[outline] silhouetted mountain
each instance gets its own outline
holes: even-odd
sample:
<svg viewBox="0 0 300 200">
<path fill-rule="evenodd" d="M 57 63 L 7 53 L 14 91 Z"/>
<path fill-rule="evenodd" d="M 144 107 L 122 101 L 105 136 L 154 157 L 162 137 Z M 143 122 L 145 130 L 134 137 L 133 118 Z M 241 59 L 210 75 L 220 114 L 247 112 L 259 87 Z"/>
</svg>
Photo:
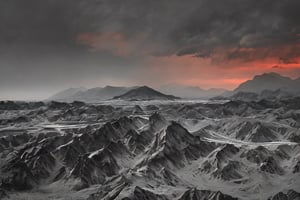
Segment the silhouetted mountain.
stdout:
<svg viewBox="0 0 300 200">
<path fill-rule="evenodd" d="M 221 95 L 213 97 L 210 99 L 219 100 L 226 99 L 230 100 L 251 101 L 259 101 L 263 99 L 267 99 L 271 100 L 291 98 L 300 95 L 300 78 L 294 79 L 294 80 L 288 77 L 281 76 L 280 74 L 274 73 L 265 73 L 260 75 L 255 76 L 252 80 L 249 80 L 241 84 L 234 90 L 225 92 Z"/>
<path fill-rule="evenodd" d="M 130 100 L 130 101 L 133 100 L 172 100 L 179 99 L 179 97 L 176 97 L 172 95 L 167 95 L 157 91 L 151 88 L 146 86 L 141 86 L 143 87 L 136 88 L 129 91 L 124 94 L 119 96 L 116 96 L 112 99 Z"/>
<path fill-rule="evenodd" d="M 282 76 L 279 74 L 275 73 L 271 72 L 273 73 L 263 73 L 265 74 L 255 76 L 252 80 L 249 80 L 239 85 L 234 91 L 234 93 L 241 92 L 247 92 L 260 93 L 265 90 L 270 90 L 272 91 L 280 89 L 284 91 L 295 92 L 299 93 L 300 89 L 299 84 L 300 84 L 300 80 L 299 78 L 294 80 L 288 77 Z"/>
</svg>

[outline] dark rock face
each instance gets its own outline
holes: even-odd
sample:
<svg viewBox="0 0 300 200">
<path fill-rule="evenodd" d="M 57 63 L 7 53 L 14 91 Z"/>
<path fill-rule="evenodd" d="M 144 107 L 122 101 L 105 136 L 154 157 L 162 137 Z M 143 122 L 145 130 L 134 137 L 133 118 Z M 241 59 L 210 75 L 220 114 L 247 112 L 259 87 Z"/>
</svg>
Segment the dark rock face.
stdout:
<svg viewBox="0 0 300 200">
<path fill-rule="evenodd" d="M 167 120 L 161 115 L 159 113 L 155 112 L 154 114 L 149 117 L 149 122 L 150 128 L 154 131 L 158 131 L 160 130 L 168 124 Z"/>
<path fill-rule="evenodd" d="M 235 145 L 228 144 L 221 147 L 215 152 L 209 155 L 208 159 L 204 161 L 201 167 L 201 171 L 207 173 L 211 173 L 213 177 L 219 178 L 226 181 L 231 180 L 238 179 L 242 178 L 242 175 L 240 175 L 239 170 L 241 166 L 240 162 L 232 160 L 232 156 L 233 158 L 238 152 L 239 154 L 239 149 L 234 146 Z"/>
<path fill-rule="evenodd" d="M 5 190 L 1 189 L 0 190 L 0 199 L 5 199 L 5 198 L 9 199 L 9 196 Z"/>
<path fill-rule="evenodd" d="M 6 164 L 1 168 L 5 174 L 5 176 L 2 180 L 2 187 L 7 188 L 14 188 L 18 190 L 22 190 L 29 189 L 33 187 L 39 183 L 39 180 L 48 178 L 50 175 L 56 163 L 55 157 L 44 146 L 36 147 L 26 146 L 18 152 L 12 152 L 9 159 L 8 159 Z"/>
<path fill-rule="evenodd" d="M 232 197 L 228 195 L 225 195 L 220 192 L 216 192 L 204 190 L 191 189 L 187 191 L 177 200 L 203 200 L 207 199 L 212 200 L 239 200 L 236 198 Z"/>
<path fill-rule="evenodd" d="M 300 193 L 298 193 L 292 190 L 290 190 L 288 191 L 284 193 L 285 192 L 280 192 L 275 195 L 268 200 L 299 200 L 300 198 Z"/>
<path fill-rule="evenodd" d="M 281 168 L 273 157 L 269 157 L 265 160 L 264 161 L 260 167 L 261 170 L 272 174 L 277 174 L 282 175 L 284 173 L 282 168 Z"/>
<path fill-rule="evenodd" d="M 300 161 L 298 161 L 294 168 L 293 173 L 299 173 L 300 171 Z"/>
<path fill-rule="evenodd" d="M 0 101 L 0 110 L 25 110 L 36 109 L 44 106 L 46 105 L 42 102 L 23 102 L 7 101 Z"/>
<path fill-rule="evenodd" d="M 265 160 L 267 159 L 270 154 L 271 154 L 269 150 L 264 147 L 260 146 L 258 147 L 250 150 L 245 153 L 247 155 L 242 155 L 246 157 L 246 159 L 250 161 L 251 162 L 255 163 L 260 164 Z"/>
<path fill-rule="evenodd" d="M 184 128 L 179 124 L 173 121 L 166 129 L 165 131 L 162 131 L 157 134 L 149 149 L 146 153 L 147 157 L 143 160 L 142 165 L 148 165 L 158 167 L 167 165 L 172 168 L 173 167 L 181 167 L 185 165 L 185 160 L 190 161 L 195 160 L 201 156 L 207 155 L 211 150 L 215 148 L 215 146 L 211 144 L 201 141 L 199 137 L 196 137 L 191 134 Z"/>
<path fill-rule="evenodd" d="M 110 177 L 118 174 L 118 172 L 120 168 L 117 163 L 116 159 L 113 156 L 109 149 L 103 149 L 101 150 L 93 153 L 89 155 L 85 154 L 81 156 L 79 156 L 72 169 L 70 175 L 76 178 L 80 177 L 81 182 L 81 186 L 77 185 L 76 187 L 82 189 L 83 187 L 95 184 L 105 183 L 106 177 Z"/>
<path fill-rule="evenodd" d="M 255 128 L 255 133 L 254 131 L 252 135 L 250 135 L 249 140 L 255 142 L 267 142 L 272 141 L 276 139 L 276 135 L 273 134 L 271 130 L 266 127 L 261 125 L 262 124 L 257 124 L 257 126 Z"/>
<path fill-rule="evenodd" d="M 134 200 L 146 200 L 150 199 L 159 200 L 167 200 L 167 198 L 162 195 L 158 195 L 153 193 L 153 192 L 148 191 L 137 186 L 137 188 L 136 186 L 133 193 L 133 197 L 129 199 Z"/>
</svg>

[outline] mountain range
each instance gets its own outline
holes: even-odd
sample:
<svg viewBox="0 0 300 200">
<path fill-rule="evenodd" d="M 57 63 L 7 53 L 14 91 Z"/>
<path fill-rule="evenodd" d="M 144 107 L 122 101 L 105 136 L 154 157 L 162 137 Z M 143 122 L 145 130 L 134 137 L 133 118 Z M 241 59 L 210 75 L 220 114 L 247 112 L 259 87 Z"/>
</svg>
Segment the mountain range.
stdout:
<svg viewBox="0 0 300 200">
<path fill-rule="evenodd" d="M 228 99 L 232 100 L 251 101 L 258 101 L 264 99 L 274 100 L 275 99 L 281 99 L 294 97 L 300 95 L 300 78 L 294 79 L 287 77 L 281 75 L 277 73 L 272 72 L 270 73 L 266 73 L 259 75 L 255 76 L 252 80 L 249 80 L 241 84 L 235 89 L 232 91 L 226 92 L 219 96 L 212 98 L 215 99 Z"/>
<path fill-rule="evenodd" d="M 48 200 L 52 199 L 69 200 L 300 200 L 300 98 L 292 98 L 288 100 L 249 102 L 237 101 L 202 103 L 187 103 L 180 101 L 167 101 L 165 105 L 155 101 L 144 102 L 138 101 L 120 105 L 115 104 L 111 101 L 106 101 L 101 104 L 92 104 L 81 102 L 66 103 L 53 101 L 47 102 L 24 102 L 0 101 L 0 200 Z M 125 98 L 140 96 L 144 97 L 145 92 L 157 94 L 149 88 L 140 87 L 135 89 L 120 97 Z"/>
<path fill-rule="evenodd" d="M 147 86 L 120 87 L 114 86 L 97 87 L 89 89 L 82 88 L 71 88 L 61 91 L 47 99 L 48 100 L 63 101 L 67 102 L 78 101 L 91 102 L 95 102 L 113 99 L 133 99 L 164 100 L 176 99 L 180 98 L 197 99 L 208 99 L 215 96 L 220 95 L 228 91 L 224 89 L 214 88 L 206 90 L 199 87 L 188 86 L 176 85 L 167 85 L 160 87 L 156 90 Z M 143 89 L 144 95 L 137 97 L 132 96 L 138 91 L 140 96 Z M 122 95 L 132 90 L 133 91 L 125 96 Z M 148 92 L 152 93 L 148 97 L 147 96 Z M 131 94 L 131 98 L 125 97 Z M 136 91 L 137 88 L 140 88 L 140 90 Z M 119 98 L 117 97 L 122 96 Z"/>
<path fill-rule="evenodd" d="M 185 86 L 173 84 L 161 86 L 156 90 L 147 86 L 119 87 L 113 86 L 97 87 L 89 89 L 81 88 L 71 88 L 60 92 L 50 97 L 48 100 L 64 101 L 69 102 L 75 101 L 94 102 L 113 99 L 132 100 L 166 100 L 182 98 L 193 99 L 209 99 L 211 98 L 220 99 L 247 100 L 256 100 L 268 98 L 282 98 L 300 95 L 300 78 L 292 79 L 281 75 L 277 73 L 271 72 L 257 75 L 252 79 L 242 83 L 235 89 L 231 91 L 219 88 L 214 88 L 206 90 L 199 87 L 191 86 Z"/>
</svg>

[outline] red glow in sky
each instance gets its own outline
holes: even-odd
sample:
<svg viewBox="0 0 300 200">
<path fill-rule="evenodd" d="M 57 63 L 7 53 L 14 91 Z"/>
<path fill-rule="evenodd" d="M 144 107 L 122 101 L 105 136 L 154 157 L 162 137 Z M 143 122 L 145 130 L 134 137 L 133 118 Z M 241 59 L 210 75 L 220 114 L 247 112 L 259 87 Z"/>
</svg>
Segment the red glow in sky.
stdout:
<svg viewBox="0 0 300 200">
<path fill-rule="evenodd" d="M 178 84 L 198 86 L 205 88 L 220 88 L 233 89 L 243 82 L 252 79 L 255 75 L 267 72 L 276 72 L 294 78 L 300 77 L 300 58 L 295 56 L 295 51 L 299 50 L 300 45 L 282 45 L 275 48 L 216 48 L 213 54 L 207 57 L 199 57 L 192 55 L 187 55 L 179 56 L 175 55 L 165 56 L 151 56 L 142 46 L 146 35 L 141 34 L 133 40 L 128 38 L 120 32 L 104 32 L 90 33 L 86 32 L 78 35 L 76 39 L 78 43 L 86 45 L 90 47 L 92 51 L 106 51 L 116 56 L 127 58 L 134 55 L 138 57 L 142 60 L 141 65 L 141 70 L 137 70 L 137 80 L 140 84 L 159 85 L 174 83 Z"/>
<path fill-rule="evenodd" d="M 149 61 L 150 68 L 149 69 L 150 77 L 156 77 L 160 82 L 171 83 L 177 83 L 187 85 L 194 85 L 206 88 L 220 88 L 233 89 L 241 83 L 251 79 L 256 75 L 268 72 L 275 72 L 294 78 L 298 78 L 300 75 L 300 58 L 294 59 L 295 62 L 291 63 L 283 63 L 278 60 L 278 58 L 270 58 L 258 60 L 254 60 L 250 62 L 232 61 L 225 62 L 222 64 L 217 64 L 212 61 L 211 58 L 200 58 L 189 56 L 172 56 L 168 57 L 152 57 Z M 154 80 L 149 80 L 150 82 Z"/>
</svg>

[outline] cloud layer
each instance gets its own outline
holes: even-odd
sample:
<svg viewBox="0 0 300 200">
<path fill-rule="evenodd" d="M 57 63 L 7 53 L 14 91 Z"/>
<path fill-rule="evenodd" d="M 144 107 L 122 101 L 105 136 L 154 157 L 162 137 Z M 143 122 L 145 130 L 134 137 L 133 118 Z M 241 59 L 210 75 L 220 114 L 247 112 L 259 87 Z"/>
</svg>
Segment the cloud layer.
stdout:
<svg viewBox="0 0 300 200">
<path fill-rule="evenodd" d="M 299 71 L 300 51 L 300 1 L 292 0 L 215 0 L 191 0 L 187 1 L 177 0 L 144 1 L 138 0 L 39 0 L 0 0 L 0 78 L 1 90 L 3 94 L 21 88 L 33 88 L 37 91 L 53 91 L 60 87 L 67 87 L 81 84 L 89 86 L 105 84 L 138 84 L 144 80 L 134 77 L 143 77 L 150 73 L 154 74 L 156 69 L 175 64 L 174 70 L 181 71 L 180 67 L 184 68 L 185 63 L 179 62 L 181 66 L 176 61 L 189 60 L 185 57 L 196 57 L 197 60 L 190 58 L 197 67 L 197 72 L 211 68 L 211 73 L 217 73 L 224 70 L 232 70 L 245 65 L 267 66 L 267 70 L 274 69 L 279 70 L 288 69 L 287 73 L 300 75 Z M 181 82 L 175 76 L 162 82 Z M 156 82 L 154 77 L 148 77 L 150 84 Z M 186 77 L 185 82 L 193 82 Z M 231 73 L 234 80 L 239 79 Z M 241 79 L 246 77 L 244 71 Z M 199 80 L 205 77 L 199 76 Z"/>
</svg>

